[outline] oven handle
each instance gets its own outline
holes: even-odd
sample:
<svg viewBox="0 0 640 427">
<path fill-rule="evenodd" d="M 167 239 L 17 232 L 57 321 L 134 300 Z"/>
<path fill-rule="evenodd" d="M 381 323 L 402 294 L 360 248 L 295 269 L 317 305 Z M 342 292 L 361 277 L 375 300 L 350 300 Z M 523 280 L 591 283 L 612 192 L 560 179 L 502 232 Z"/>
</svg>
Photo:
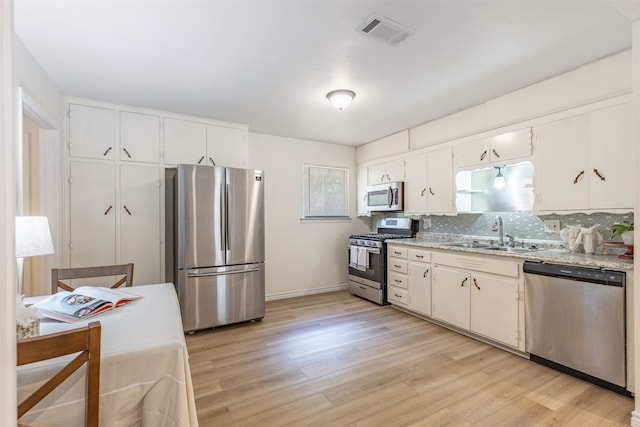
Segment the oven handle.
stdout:
<svg viewBox="0 0 640 427">
<path fill-rule="evenodd" d="M 365 247 L 367 251 L 367 252 L 379 255 L 381 253 L 379 248 L 371 248 Z M 352 246 L 358 247 L 359 248 L 364 246 L 360 246 L 350 245 L 349 248 Z"/>
</svg>

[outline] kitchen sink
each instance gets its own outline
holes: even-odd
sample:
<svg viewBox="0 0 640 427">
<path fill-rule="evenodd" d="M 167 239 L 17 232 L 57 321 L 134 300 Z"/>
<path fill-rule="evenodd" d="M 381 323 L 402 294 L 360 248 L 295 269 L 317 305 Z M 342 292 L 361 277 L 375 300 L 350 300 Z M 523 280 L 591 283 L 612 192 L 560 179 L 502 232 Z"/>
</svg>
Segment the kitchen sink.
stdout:
<svg viewBox="0 0 640 427">
<path fill-rule="evenodd" d="M 540 250 L 539 249 L 539 248 L 534 247 L 526 248 L 508 247 L 500 246 L 491 246 L 489 247 L 482 248 L 491 251 L 507 252 L 512 253 L 527 253 Z"/>
<path fill-rule="evenodd" d="M 491 245 L 487 243 L 483 243 L 476 241 L 472 241 L 474 242 L 457 242 L 445 243 L 442 245 L 447 246 L 455 247 L 468 248 L 480 248 L 489 249 Z"/>
</svg>

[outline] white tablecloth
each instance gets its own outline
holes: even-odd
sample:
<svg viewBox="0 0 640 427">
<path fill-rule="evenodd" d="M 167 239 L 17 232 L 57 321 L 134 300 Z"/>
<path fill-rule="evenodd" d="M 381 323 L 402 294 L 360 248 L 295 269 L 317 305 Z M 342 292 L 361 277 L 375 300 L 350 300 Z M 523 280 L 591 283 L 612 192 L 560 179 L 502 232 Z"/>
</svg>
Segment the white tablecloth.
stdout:
<svg viewBox="0 0 640 427">
<path fill-rule="evenodd" d="M 42 318 L 40 329 L 42 335 L 86 325 L 91 321 L 99 321 L 102 327 L 101 350 L 100 407 L 100 426 L 145 426 L 192 427 L 198 425 L 187 351 L 177 298 L 172 284 L 157 284 L 121 289 L 144 297 L 129 304 L 71 325 Z M 20 421 L 37 426 L 84 426 L 85 367 L 83 367 L 39 404 L 22 417 Z M 36 386 L 49 376 L 54 367 L 61 363 L 41 362 L 18 368 L 18 396 L 19 402 Z M 36 299 L 26 299 L 25 303 L 32 303 Z"/>
</svg>

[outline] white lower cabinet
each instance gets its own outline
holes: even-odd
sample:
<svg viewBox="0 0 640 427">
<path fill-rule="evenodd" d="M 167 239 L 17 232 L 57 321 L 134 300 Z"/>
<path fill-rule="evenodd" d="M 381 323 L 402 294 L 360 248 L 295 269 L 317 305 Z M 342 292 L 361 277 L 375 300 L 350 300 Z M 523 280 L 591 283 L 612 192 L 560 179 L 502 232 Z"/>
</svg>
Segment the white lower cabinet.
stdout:
<svg viewBox="0 0 640 427">
<path fill-rule="evenodd" d="M 437 253 L 433 255 L 432 300 L 432 316 L 436 319 L 508 346 L 524 351 L 523 290 L 521 262 L 499 259 L 489 256 L 458 255 L 447 253 Z"/>
<path fill-rule="evenodd" d="M 411 248 L 403 246 L 388 245 L 388 272 L 387 277 L 388 293 L 387 297 L 390 303 L 398 305 L 419 313 L 427 315 L 431 315 L 431 252 L 423 249 Z"/>
</svg>

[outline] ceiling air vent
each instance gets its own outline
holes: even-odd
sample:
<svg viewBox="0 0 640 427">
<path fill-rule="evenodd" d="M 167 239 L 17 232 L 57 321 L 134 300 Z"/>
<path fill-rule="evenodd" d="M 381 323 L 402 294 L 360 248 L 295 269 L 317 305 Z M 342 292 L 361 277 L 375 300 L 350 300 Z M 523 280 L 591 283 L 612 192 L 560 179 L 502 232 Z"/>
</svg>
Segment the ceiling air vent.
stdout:
<svg viewBox="0 0 640 427">
<path fill-rule="evenodd" d="M 358 27 L 357 31 L 363 34 L 390 45 L 395 46 L 407 38 L 413 31 L 405 27 L 386 18 L 376 15 L 372 15 L 366 22 Z"/>
</svg>

